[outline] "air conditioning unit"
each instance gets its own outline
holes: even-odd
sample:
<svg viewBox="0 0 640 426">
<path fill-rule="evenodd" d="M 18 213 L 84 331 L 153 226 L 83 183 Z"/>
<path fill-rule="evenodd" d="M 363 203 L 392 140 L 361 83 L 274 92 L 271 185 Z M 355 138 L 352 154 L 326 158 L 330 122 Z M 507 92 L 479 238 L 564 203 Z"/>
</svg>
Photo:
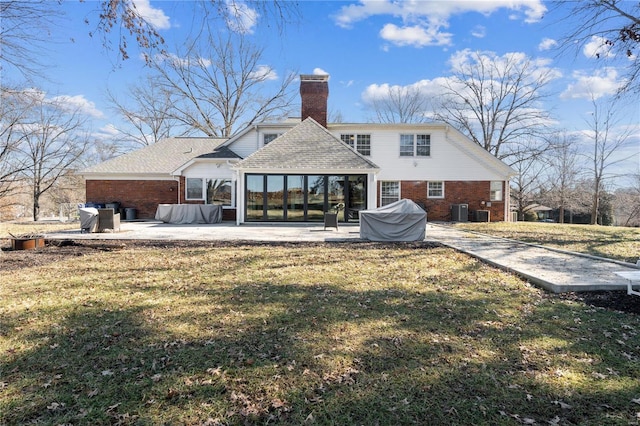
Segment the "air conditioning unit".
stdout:
<svg viewBox="0 0 640 426">
<path fill-rule="evenodd" d="M 468 222 L 468 204 L 453 204 L 451 207 L 451 220 L 454 222 Z"/>
<path fill-rule="evenodd" d="M 490 222 L 490 211 L 488 210 L 475 210 L 473 216 L 473 220 L 476 222 Z"/>
</svg>

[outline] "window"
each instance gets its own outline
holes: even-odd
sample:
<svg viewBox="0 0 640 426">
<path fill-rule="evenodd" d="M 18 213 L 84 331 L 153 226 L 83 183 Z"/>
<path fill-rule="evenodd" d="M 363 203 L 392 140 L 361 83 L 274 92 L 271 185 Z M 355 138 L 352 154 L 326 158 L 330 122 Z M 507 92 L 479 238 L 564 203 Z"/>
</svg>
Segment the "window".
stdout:
<svg viewBox="0 0 640 426">
<path fill-rule="evenodd" d="M 186 178 L 186 199 L 191 200 L 203 200 L 203 178 Z"/>
<path fill-rule="evenodd" d="M 356 151 L 365 156 L 370 156 L 371 152 L 371 136 L 369 135 L 357 135 L 357 142 Z"/>
<path fill-rule="evenodd" d="M 371 135 L 367 134 L 341 134 L 340 137 L 341 141 L 346 144 L 353 149 L 354 149 L 362 155 L 367 156 L 371 156 Z"/>
<path fill-rule="evenodd" d="M 426 135 L 416 135 L 416 156 L 423 156 L 427 157 L 430 156 L 430 135 Z"/>
<path fill-rule="evenodd" d="M 428 195 L 427 193 L 428 198 L 444 198 L 444 183 L 441 181 L 435 181 L 431 182 L 428 182 Z"/>
<path fill-rule="evenodd" d="M 400 135 L 400 156 L 413 156 L 414 148 L 414 135 Z"/>
<path fill-rule="evenodd" d="M 381 195 L 380 202 L 381 206 L 387 205 L 397 201 L 400 199 L 400 191 L 399 182 L 383 181 L 381 183 Z"/>
<path fill-rule="evenodd" d="M 502 193 L 502 182 L 500 181 L 492 181 L 490 184 L 490 201 L 502 201 L 503 198 Z"/>
<path fill-rule="evenodd" d="M 354 148 L 355 136 L 356 135 L 350 134 L 341 134 L 341 138 L 342 142 L 348 145 L 349 147 Z"/>
<path fill-rule="evenodd" d="M 207 179 L 207 195 L 206 204 L 214 204 L 226 206 L 232 206 L 232 185 L 230 179 Z"/>
<path fill-rule="evenodd" d="M 272 134 L 264 134 L 263 137 L 263 141 L 264 145 L 266 145 L 278 137 L 280 135 L 279 134 Z"/>
<path fill-rule="evenodd" d="M 420 134 L 416 135 L 410 134 L 400 134 L 400 157 L 430 157 L 430 135 L 426 134 Z"/>
</svg>

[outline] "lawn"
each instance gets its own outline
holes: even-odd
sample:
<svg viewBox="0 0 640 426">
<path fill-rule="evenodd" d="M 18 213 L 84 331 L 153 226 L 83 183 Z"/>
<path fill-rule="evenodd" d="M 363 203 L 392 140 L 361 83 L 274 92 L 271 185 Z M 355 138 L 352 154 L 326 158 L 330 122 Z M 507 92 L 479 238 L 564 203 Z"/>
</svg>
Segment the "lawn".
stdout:
<svg viewBox="0 0 640 426">
<path fill-rule="evenodd" d="M 464 229 L 516 240 L 577 252 L 634 263 L 640 258 L 640 228 L 585 225 L 562 224 L 531 222 L 520 222 L 514 223 L 496 222 L 494 223 L 459 223 L 454 226 L 460 229 Z"/>
<path fill-rule="evenodd" d="M 640 316 L 601 309 L 542 292 L 511 274 L 494 269 L 453 250 L 421 244 L 214 244 L 134 247 L 114 244 L 86 255 L 14 269 L 1 277 L 0 296 L 0 424 L 210 424 L 306 424 L 327 425 L 474 424 L 629 425 L 640 421 Z"/>
</svg>

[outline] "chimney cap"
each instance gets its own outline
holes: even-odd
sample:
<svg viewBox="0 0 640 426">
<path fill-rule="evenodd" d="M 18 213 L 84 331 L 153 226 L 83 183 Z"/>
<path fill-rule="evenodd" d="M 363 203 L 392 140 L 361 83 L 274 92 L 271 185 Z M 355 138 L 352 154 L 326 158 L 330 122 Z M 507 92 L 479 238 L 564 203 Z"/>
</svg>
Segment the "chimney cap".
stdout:
<svg viewBox="0 0 640 426">
<path fill-rule="evenodd" d="M 330 75 L 326 74 L 321 74 L 323 75 L 317 74 L 301 74 L 300 76 L 300 80 L 303 81 L 320 81 L 320 82 L 324 81 L 328 81 Z"/>
</svg>

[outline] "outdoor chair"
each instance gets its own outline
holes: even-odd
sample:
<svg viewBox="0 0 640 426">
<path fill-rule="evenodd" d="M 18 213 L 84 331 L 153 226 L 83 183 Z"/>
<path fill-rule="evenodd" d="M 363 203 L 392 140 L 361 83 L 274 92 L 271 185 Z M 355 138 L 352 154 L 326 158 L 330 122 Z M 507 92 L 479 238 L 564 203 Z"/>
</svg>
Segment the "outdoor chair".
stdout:
<svg viewBox="0 0 640 426">
<path fill-rule="evenodd" d="M 324 231 L 328 227 L 335 227 L 338 231 L 338 216 L 340 211 L 344 210 L 345 206 L 344 203 L 340 203 L 332 208 L 333 212 L 331 211 L 324 213 Z"/>
<path fill-rule="evenodd" d="M 114 209 L 110 208 L 105 208 L 103 209 L 98 209 L 98 232 L 104 232 L 107 230 L 114 232 L 120 231 L 120 213 L 115 213 Z"/>
</svg>

